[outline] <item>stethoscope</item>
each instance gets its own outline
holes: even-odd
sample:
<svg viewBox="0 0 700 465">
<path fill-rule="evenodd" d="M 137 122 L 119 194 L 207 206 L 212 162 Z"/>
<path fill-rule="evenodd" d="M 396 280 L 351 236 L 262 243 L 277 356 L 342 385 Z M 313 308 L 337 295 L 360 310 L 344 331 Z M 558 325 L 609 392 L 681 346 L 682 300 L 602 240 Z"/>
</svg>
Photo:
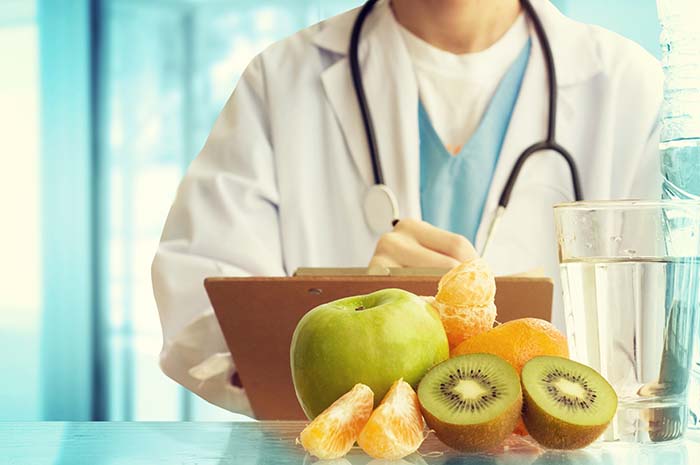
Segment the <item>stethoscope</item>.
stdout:
<svg viewBox="0 0 700 465">
<path fill-rule="evenodd" d="M 374 128 L 366 98 L 359 62 L 358 47 L 361 29 L 366 19 L 378 0 L 368 0 L 361 9 L 355 21 L 351 35 L 349 53 L 351 75 L 366 135 L 374 176 L 374 185 L 369 188 L 364 201 L 365 220 L 372 231 L 378 234 L 385 232 L 390 224 L 395 227 L 399 220 L 399 210 L 397 198 L 391 189 L 386 185 L 378 151 Z M 523 151 L 516 161 L 506 182 L 498 202 L 498 207 L 489 227 L 486 239 L 479 253 L 483 255 L 495 232 L 509 202 L 515 184 L 523 166 L 530 156 L 540 151 L 551 150 L 562 156 L 567 163 L 570 171 L 575 200 L 579 201 L 583 199 L 578 171 L 574 160 L 567 150 L 556 142 L 555 134 L 556 126 L 557 83 L 553 57 L 549 41 L 539 18 L 529 0 L 520 0 L 521 5 L 532 23 L 542 48 L 548 76 L 548 86 L 549 100 L 547 134 L 544 140 L 534 143 Z"/>
</svg>

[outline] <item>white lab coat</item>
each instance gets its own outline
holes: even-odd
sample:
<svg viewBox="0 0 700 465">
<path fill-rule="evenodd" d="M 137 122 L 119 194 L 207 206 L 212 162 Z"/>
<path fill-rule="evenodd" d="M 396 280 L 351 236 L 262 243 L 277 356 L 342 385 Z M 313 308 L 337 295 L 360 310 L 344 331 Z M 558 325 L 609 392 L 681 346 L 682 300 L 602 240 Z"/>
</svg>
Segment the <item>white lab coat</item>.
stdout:
<svg viewBox="0 0 700 465">
<path fill-rule="evenodd" d="M 233 366 L 201 281 L 207 276 L 288 275 L 301 266 L 367 266 L 378 238 L 363 221 L 363 198 L 373 179 L 366 139 L 351 82 L 347 52 L 350 33 L 357 9 L 308 28 L 268 48 L 251 62 L 219 117 L 203 149 L 186 174 L 169 215 L 152 268 L 153 286 L 163 328 L 162 368 L 167 375 L 209 401 L 233 411 L 251 413 L 244 393 L 228 383 Z M 585 199 L 645 198 L 658 195 L 658 114 L 662 98 L 662 75 L 658 62 L 634 43 L 608 31 L 569 20 L 546 0 L 533 0 L 553 48 L 559 90 L 557 140 L 572 153 L 579 167 Z M 386 1 L 378 5 L 364 26 L 360 49 L 361 66 L 387 183 L 398 197 L 402 217 L 421 218 L 419 187 L 418 95 L 412 65 Z M 560 156 L 541 152 L 525 164 L 505 215 L 485 257 L 497 274 L 516 273 L 539 267 L 556 280 L 554 323 L 563 328 L 552 204 L 572 199 L 569 171 Z M 546 72 L 539 42 L 531 28 L 532 52 L 490 189 L 476 243 L 478 249 L 483 243 L 502 188 L 518 155 L 529 145 L 545 137 L 547 116 Z"/>
</svg>

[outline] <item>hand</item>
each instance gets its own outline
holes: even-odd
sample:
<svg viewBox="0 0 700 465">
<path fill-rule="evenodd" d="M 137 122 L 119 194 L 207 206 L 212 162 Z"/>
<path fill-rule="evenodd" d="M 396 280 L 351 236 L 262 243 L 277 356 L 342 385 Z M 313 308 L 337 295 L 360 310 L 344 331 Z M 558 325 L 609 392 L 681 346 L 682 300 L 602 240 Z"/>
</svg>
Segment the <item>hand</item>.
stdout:
<svg viewBox="0 0 700 465">
<path fill-rule="evenodd" d="M 402 219 L 393 230 L 382 235 L 379 240 L 369 266 L 374 267 L 423 267 L 452 268 L 462 262 L 479 257 L 472 245 L 464 236 L 443 230 L 423 221 L 412 219 Z"/>
</svg>

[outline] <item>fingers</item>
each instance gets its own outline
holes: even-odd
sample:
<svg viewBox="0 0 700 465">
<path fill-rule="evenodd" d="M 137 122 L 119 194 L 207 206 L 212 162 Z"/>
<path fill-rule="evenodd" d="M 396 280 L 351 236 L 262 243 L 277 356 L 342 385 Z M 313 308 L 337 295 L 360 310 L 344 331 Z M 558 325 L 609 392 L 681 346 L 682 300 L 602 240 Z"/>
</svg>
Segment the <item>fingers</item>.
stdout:
<svg viewBox="0 0 700 465">
<path fill-rule="evenodd" d="M 464 236 L 440 229 L 427 222 L 408 218 L 400 221 L 395 227 L 394 232 L 403 233 L 414 238 L 420 245 L 431 250 L 452 258 L 460 263 L 479 257 L 474 247 Z"/>
<path fill-rule="evenodd" d="M 381 236 L 377 244 L 374 255 L 370 262 L 370 267 L 423 267 L 452 268 L 461 263 L 478 257 L 477 252 L 469 241 L 463 236 L 440 229 L 426 222 L 409 218 L 401 220 L 392 231 Z"/>
<path fill-rule="evenodd" d="M 378 265 L 388 267 L 396 266 L 405 267 L 424 267 L 451 268 L 458 265 L 461 262 L 454 258 L 427 248 L 418 242 L 416 238 L 408 234 L 396 231 L 392 231 L 383 235 L 378 242 L 375 253 L 370 265 Z"/>
<path fill-rule="evenodd" d="M 369 268 L 400 268 L 402 265 L 394 260 L 390 257 L 386 255 L 377 255 L 375 251 L 375 255 L 372 258 L 369 264 Z"/>
</svg>

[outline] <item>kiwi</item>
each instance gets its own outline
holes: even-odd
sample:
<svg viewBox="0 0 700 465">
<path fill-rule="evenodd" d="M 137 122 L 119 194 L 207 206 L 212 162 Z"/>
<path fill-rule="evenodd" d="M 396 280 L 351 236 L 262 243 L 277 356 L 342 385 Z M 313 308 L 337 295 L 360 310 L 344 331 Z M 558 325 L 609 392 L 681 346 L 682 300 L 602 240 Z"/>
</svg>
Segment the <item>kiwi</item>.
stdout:
<svg viewBox="0 0 700 465">
<path fill-rule="evenodd" d="M 468 354 L 449 359 L 432 368 L 421 380 L 417 392 L 422 412 L 428 425 L 442 442 L 455 449 L 466 452 L 475 452 L 487 450 L 497 447 L 512 433 L 520 417 L 522 405 L 522 396 L 520 382 L 516 371 L 509 363 L 497 356 L 490 354 Z"/>
<path fill-rule="evenodd" d="M 540 356 L 532 359 L 524 365 L 521 375 L 524 398 L 523 419 L 529 433 L 539 444 L 552 449 L 575 449 L 587 446 L 594 441 L 603 433 L 616 413 L 617 405 L 617 396 L 614 390 L 606 380 L 592 368 L 562 357 L 548 356 Z"/>
</svg>

